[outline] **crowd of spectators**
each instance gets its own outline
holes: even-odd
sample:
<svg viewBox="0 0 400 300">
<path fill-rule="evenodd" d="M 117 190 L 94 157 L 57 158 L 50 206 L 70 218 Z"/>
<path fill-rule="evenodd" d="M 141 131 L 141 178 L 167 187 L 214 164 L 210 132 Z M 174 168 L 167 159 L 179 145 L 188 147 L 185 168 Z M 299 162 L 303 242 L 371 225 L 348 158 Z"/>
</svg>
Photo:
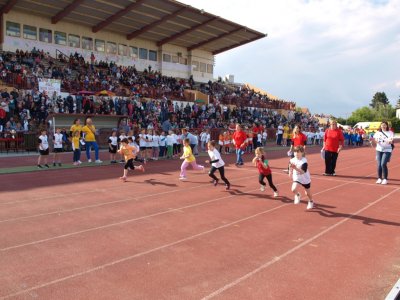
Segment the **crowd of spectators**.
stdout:
<svg viewBox="0 0 400 300">
<path fill-rule="evenodd" d="M 255 121 L 269 129 L 284 123 L 301 123 L 306 127 L 315 126 L 317 121 L 308 114 L 295 111 L 295 103 L 281 100 L 273 100 L 243 86 L 226 84 L 220 81 L 197 85 L 192 78 L 186 80 L 163 76 L 159 72 L 149 69 L 139 72 L 133 67 L 118 66 L 113 63 L 97 62 L 93 56 L 90 62 L 86 61 L 77 53 L 68 57 L 62 54 L 55 59 L 45 53 L 34 48 L 31 52 L 17 51 L 13 53 L 1 53 L 0 58 L 1 79 L 7 83 L 11 73 L 15 87 L 11 92 L 6 89 L 1 90 L 0 121 L 0 131 L 5 132 L 12 130 L 21 131 L 34 131 L 45 122 L 50 113 L 105 114 L 126 115 L 132 127 L 158 129 L 169 123 L 171 128 L 227 128 L 229 124 L 238 122 L 250 127 Z M 41 77 L 60 79 L 64 90 L 71 90 L 75 92 L 63 98 L 56 94 L 48 95 L 38 92 L 37 79 Z M 197 89 L 210 96 L 210 104 L 200 102 L 189 105 L 185 100 L 184 89 Z M 106 91 L 105 95 L 95 95 L 102 90 Z M 278 113 L 278 109 L 283 109 L 287 113 Z"/>
</svg>

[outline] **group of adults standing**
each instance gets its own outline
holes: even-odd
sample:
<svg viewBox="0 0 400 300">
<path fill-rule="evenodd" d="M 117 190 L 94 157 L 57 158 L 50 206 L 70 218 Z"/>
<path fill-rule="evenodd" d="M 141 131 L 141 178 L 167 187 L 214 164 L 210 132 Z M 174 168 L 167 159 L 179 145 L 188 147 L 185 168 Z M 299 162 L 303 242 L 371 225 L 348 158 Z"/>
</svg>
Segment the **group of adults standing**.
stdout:
<svg viewBox="0 0 400 300">
<path fill-rule="evenodd" d="M 392 152 L 394 148 L 394 132 L 389 130 L 388 122 L 384 121 L 380 124 L 380 129 L 373 136 L 372 142 L 375 146 L 377 166 L 377 179 L 376 183 L 384 185 L 388 183 L 388 169 L 387 165 L 390 160 Z M 329 123 L 329 128 L 325 130 L 322 149 L 325 165 L 325 169 L 324 176 L 336 176 L 336 172 L 335 172 L 338 156 L 344 145 L 344 137 L 342 129 L 338 128 L 337 121 L 333 120 Z M 233 135 L 233 140 L 236 151 L 236 166 L 243 165 L 242 155 L 246 146 L 247 135 L 242 129 L 241 125 L 237 124 L 235 133 Z M 302 132 L 300 125 L 295 125 L 293 132 L 292 143 L 289 152 L 296 146 L 306 146 L 307 137 Z M 280 138 L 278 133 L 277 139 Z"/>
<path fill-rule="evenodd" d="M 85 146 L 86 150 L 86 154 L 88 162 L 90 163 L 92 162 L 91 155 L 91 149 L 93 148 L 95 152 L 95 163 L 103 163 L 99 158 L 99 149 L 98 145 L 96 141 L 96 129 L 91 118 L 86 118 L 83 127 L 80 119 L 75 119 L 70 129 L 70 133 L 72 137 L 76 135 L 77 131 L 81 137 L 81 144 Z"/>
</svg>

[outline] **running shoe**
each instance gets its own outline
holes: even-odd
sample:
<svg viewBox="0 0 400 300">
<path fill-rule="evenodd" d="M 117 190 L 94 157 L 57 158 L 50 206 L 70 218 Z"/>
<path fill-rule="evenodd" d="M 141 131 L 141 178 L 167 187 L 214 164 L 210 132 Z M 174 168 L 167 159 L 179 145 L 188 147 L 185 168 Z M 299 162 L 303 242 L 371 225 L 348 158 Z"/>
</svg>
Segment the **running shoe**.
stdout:
<svg viewBox="0 0 400 300">
<path fill-rule="evenodd" d="M 314 202 L 313 201 L 309 201 L 307 207 L 307 209 L 312 209 L 314 206 Z"/>
<path fill-rule="evenodd" d="M 300 203 L 301 197 L 300 193 L 297 193 L 294 198 L 294 204 L 299 204 Z"/>
</svg>

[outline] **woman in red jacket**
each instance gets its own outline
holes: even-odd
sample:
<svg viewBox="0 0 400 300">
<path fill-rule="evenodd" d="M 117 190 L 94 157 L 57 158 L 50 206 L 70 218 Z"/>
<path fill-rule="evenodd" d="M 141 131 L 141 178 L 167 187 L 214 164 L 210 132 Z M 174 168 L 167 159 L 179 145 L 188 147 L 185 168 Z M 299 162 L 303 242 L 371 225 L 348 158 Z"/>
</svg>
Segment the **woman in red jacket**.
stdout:
<svg viewBox="0 0 400 300">
<path fill-rule="evenodd" d="M 237 124 L 236 126 L 236 130 L 233 135 L 233 142 L 235 146 L 237 158 L 236 161 L 236 166 L 243 165 L 243 161 L 242 156 L 246 147 L 247 134 L 243 131 L 240 124 Z"/>
<path fill-rule="evenodd" d="M 329 176 L 336 176 L 335 171 L 338 155 L 341 150 L 343 146 L 344 141 L 344 137 L 341 129 L 337 128 L 337 123 L 334 119 L 330 124 L 330 128 L 325 131 L 323 148 L 321 149 L 325 151 L 325 173 L 322 175 Z"/>
</svg>

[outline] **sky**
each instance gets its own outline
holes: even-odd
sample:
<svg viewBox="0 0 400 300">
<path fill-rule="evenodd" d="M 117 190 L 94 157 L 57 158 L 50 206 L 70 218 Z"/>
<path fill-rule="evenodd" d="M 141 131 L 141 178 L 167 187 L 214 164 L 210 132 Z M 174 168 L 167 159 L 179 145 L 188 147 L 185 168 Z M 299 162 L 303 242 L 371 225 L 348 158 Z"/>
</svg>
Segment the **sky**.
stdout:
<svg viewBox="0 0 400 300">
<path fill-rule="evenodd" d="M 280 98 L 296 102 L 297 106 L 309 108 L 312 113 L 323 113 L 346 118 L 356 109 L 368 105 L 376 92 L 385 92 L 391 104 L 395 105 L 400 97 L 400 0 L 222 0 L 179 0 L 181 2 L 240 24 L 263 33 L 268 33 L 267 37 L 223 53 L 216 56 L 215 77 L 233 74 L 236 82 L 252 84 Z"/>
</svg>

